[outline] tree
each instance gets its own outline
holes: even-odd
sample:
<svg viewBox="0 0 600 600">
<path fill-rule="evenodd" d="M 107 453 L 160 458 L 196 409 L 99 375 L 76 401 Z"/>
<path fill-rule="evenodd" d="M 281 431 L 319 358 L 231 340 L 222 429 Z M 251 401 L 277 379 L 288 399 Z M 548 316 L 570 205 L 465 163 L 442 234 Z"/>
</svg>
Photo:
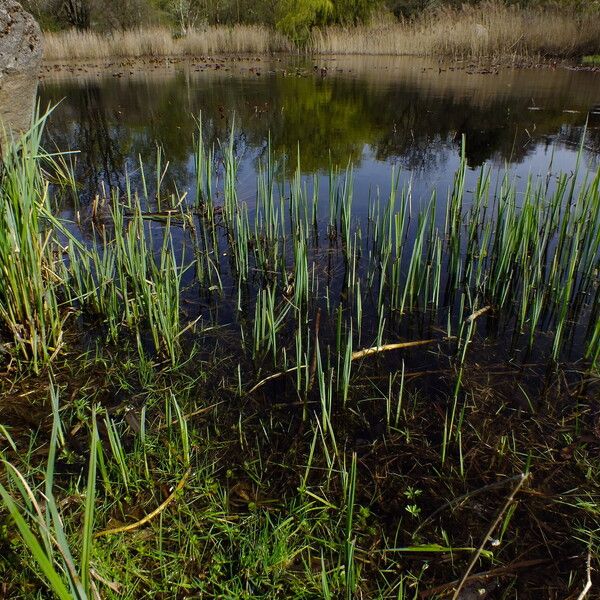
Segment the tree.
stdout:
<svg viewBox="0 0 600 600">
<path fill-rule="evenodd" d="M 335 22 L 344 25 L 357 25 L 368 21 L 379 3 L 377 0 L 334 0 L 334 18 Z"/>
<path fill-rule="evenodd" d="M 194 28 L 200 19 L 205 19 L 207 16 L 205 9 L 204 4 L 201 0 L 170 0 L 167 6 L 168 11 L 177 24 L 182 34 L 186 35 L 190 30 Z"/>
<path fill-rule="evenodd" d="M 334 23 L 345 25 L 356 25 L 368 21 L 376 7 L 380 4 L 379 0 L 281 0 L 279 10 L 279 17 L 276 28 L 296 42 L 301 44 L 306 42 L 310 34 L 310 30 L 316 26 Z"/>
<path fill-rule="evenodd" d="M 282 0 L 279 11 L 280 17 L 277 23 L 277 28 L 291 39 L 300 44 L 305 43 L 308 39 L 311 28 L 317 25 L 324 24 L 330 19 L 334 12 L 334 3 L 330 0 Z"/>
<path fill-rule="evenodd" d="M 69 25 L 78 29 L 83 30 L 89 29 L 91 24 L 91 9 L 89 0 L 60 0 L 59 5 L 59 9 L 64 15 Z"/>
</svg>

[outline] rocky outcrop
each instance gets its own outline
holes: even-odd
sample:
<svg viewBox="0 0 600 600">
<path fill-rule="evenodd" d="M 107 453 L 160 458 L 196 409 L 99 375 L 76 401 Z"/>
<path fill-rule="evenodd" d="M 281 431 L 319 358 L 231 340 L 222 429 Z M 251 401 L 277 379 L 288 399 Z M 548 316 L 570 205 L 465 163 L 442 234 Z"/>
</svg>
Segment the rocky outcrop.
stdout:
<svg viewBox="0 0 600 600">
<path fill-rule="evenodd" d="M 28 130 L 31 125 L 37 93 L 37 87 L 38 81 L 37 76 L 23 73 L 4 75 L 0 81 L 0 156 L 7 136 L 16 135 Z"/>
<path fill-rule="evenodd" d="M 0 0 L 0 77 L 9 74 L 28 72 L 32 73 L 37 71 L 42 59 L 43 47 L 41 31 L 35 19 L 21 7 L 19 3 L 14 0 Z"/>
<path fill-rule="evenodd" d="M 5 144 L 5 137 L 22 132 L 30 126 L 37 88 L 37 78 L 43 52 L 42 34 L 38 25 L 34 18 L 22 8 L 20 4 L 14 0 L 0 0 L 0 155 Z"/>
</svg>

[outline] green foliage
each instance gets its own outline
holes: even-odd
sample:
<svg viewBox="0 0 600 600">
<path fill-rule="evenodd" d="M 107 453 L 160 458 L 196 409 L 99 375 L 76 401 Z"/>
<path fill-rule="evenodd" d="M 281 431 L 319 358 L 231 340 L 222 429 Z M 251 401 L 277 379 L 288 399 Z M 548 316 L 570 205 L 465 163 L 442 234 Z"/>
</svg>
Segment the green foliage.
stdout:
<svg viewBox="0 0 600 600">
<path fill-rule="evenodd" d="M 279 18 L 277 22 L 277 28 L 295 42 L 302 44 L 306 42 L 313 27 L 330 24 L 355 25 L 368 21 L 372 14 L 379 4 L 379 0 L 281 0 L 279 7 Z"/>
<path fill-rule="evenodd" d="M 379 0 L 226 0 L 216 2 L 204 0 L 25 0 L 24 5 L 38 20 L 45 30 L 75 27 L 79 29 L 118 30 L 150 25 L 159 22 L 167 22 L 183 32 L 206 23 L 213 24 L 258 23 L 274 25 L 294 41 L 305 42 L 312 27 L 332 23 L 355 25 L 368 19 L 379 4 Z"/>
<path fill-rule="evenodd" d="M 281 0 L 279 7 L 277 25 L 278 30 L 300 45 L 304 44 L 307 40 L 313 27 L 331 24 L 349 25 L 357 25 L 368 21 L 372 14 L 379 4 L 379 0 Z"/>
<path fill-rule="evenodd" d="M 334 10 L 335 22 L 344 25 L 356 25 L 367 22 L 371 17 L 374 11 L 379 8 L 379 4 L 378 0 L 335 0 Z"/>
<path fill-rule="evenodd" d="M 280 17 L 277 23 L 277 28 L 291 39 L 296 42 L 301 44 L 306 42 L 310 33 L 311 28 L 315 26 L 327 23 L 334 13 L 334 6 L 331 0 L 282 0 L 280 7 Z"/>
<path fill-rule="evenodd" d="M 19 139 L 6 144 L 0 168 L 0 334 L 7 331 L 14 340 L 15 349 L 22 358 L 31 360 L 33 369 L 37 371 L 48 362 L 61 343 L 63 324 L 58 305 L 57 284 L 53 255 L 54 246 L 51 235 L 45 231 L 42 214 L 48 203 L 48 185 L 42 170 L 42 160 L 51 161 L 41 148 L 41 137 L 47 114 L 35 121 L 30 131 Z"/>
<path fill-rule="evenodd" d="M 210 24 L 258 23 L 273 26 L 296 42 L 302 43 L 307 40 L 311 28 L 328 24 L 338 24 L 344 26 L 353 26 L 366 22 L 378 12 L 392 13 L 397 17 L 414 17 L 426 11 L 447 7 L 459 9 L 464 5 L 480 5 L 482 0 L 218 0 L 23 0 L 24 7 L 34 15 L 44 30 L 54 30 L 74 27 L 79 29 L 112 30 L 130 29 L 157 24 L 168 24 L 184 32 L 205 23 Z M 503 0 L 505 4 L 516 5 L 525 8 L 548 8 L 584 14 L 597 13 L 600 9 L 600 0 Z"/>
</svg>

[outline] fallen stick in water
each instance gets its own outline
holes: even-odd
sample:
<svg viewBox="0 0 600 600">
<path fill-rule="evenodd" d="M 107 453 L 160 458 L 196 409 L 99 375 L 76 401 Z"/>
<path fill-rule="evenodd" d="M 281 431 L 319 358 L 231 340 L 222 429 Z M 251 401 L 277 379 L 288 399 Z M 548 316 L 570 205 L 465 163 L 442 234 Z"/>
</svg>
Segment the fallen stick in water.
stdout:
<svg viewBox="0 0 600 600">
<path fill-rule="evenodd" d="M 388 351 L 417 347 L 431 344 L 437 341 L 447 341 L 453 339 L 453 337 L 448 337 L 441 340 L 432 339 L 390 344 L 365 349 L 354 352 L 351 357 L 352 361 L 360 359 L 370 355 Z M 276 373 L 265 378 L 252 387 L 247 393 L 251 394 L 268 382 L 279 378 L 285 375 L 307 367 L 305 364 L 298 367 L 293 367 L 284 371 Z"/>
<path fill-rule="evenodd" d="M 490 311 L 492 307 L 488 305 L 472 313 L 466 320 L 469 323 L 474 321 L 481 316 L 486 313 Z"/>
<path fill-rule="evenodd" d="M 351 359 L 354 361 L 376 353 L 409 348 L 427 345 L 434 343 L 439 340 L 433 339 L 429 339 L 427 340 L 422 340 L 389 344 L 381 346 L 377 346 L 357 351 L 353 353 Z M 449 338 L 444 338 L 444 340 L 451 339 Z"/>
</svg>

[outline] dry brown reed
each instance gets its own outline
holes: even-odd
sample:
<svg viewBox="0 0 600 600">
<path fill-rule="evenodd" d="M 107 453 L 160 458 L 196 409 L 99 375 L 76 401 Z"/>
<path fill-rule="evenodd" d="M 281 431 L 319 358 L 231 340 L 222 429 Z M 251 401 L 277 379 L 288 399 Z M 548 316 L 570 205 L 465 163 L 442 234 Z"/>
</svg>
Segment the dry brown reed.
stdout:
<svg viewBox="0 0 600 600">
<path fill-rule="evenodd" d="M 600 14 L 553 7 L 524 9 L 494 0 L 474 6 L 464 6 L 460 9 L 442 8 L 423 13 L 418 19 L 401 21 L 383 19 L 370 25 L 349 28 L 333 27 L 313 31 L 305 51 L 320 54 L 411 55 L 465 57 L 571 57 L 600 52 Z M 66 60 L 214 55 L 219 54 L 262 54 L 295 50 L 293 44 L 282 35 L 265 26 L 237 25 L 232 27 L 214 26 L 192 32 L 178 39 L 166 28 L 143 29 L 106 34 L 70 31 L 45 34 L 45 56 L 48 61 Z"/>
<path fill-rule="evenodd" d="M 555 57 L 570 57 L 594 53 L 600 46 L 600 14 L 589 12 L 584 12 L 555 7 L 525 9 L 491 0 L 475 6 L 465 5 L 461 9 L 443 8 L 425 13 L 417 19 L 400 22 L 384 22 L 356 28 L 344 28 L 334 27 L 313 32 L 310 49 L 319 54 L 371 54 L 470 57 L 530 57 L 534 56 Z"/>
<path fill-rule="evenodd" d="M 154 28 L 115 32 L 107 34 L 91 32 L 79 32 L 74 30 L 45 34 L 45 59 L 49 61 L 87 59 L 131 58 L 150 57 L 193 56 L 220 54 L 240 54 L 244 53 L 261 54 L 290 50 L 291 46 L 284 37 L 263 26 L 247 25 L 237 25 L 232 27 L 216 26 L 190 32 L 186 36 L 177 38 L 166 28 Z"/>
</svg>

